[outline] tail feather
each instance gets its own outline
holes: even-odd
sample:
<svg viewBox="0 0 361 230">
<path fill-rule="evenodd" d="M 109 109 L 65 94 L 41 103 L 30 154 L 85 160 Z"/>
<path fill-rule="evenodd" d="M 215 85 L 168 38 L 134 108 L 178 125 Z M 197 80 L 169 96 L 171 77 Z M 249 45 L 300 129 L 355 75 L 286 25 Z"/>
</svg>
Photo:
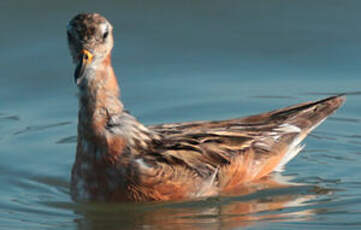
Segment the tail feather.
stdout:
<svg viewBox="0 0 361 230">
<path fill-rule="evenodd" d="M 344 95 L 337 95 L 339 96 L 334 96 L 321 100 L 313 102 L 308 102 L 289 107 L 279 110 L 272 112 L 270 119 L 276 118 L 277 119 L 284 118 L 288 124 L 291 124 L 299 128 L 304 131 L 305 129 L 310 131 L 316 127 L 326 118 L 330 115 L 336 110 L 344 103 L 345 99 Z"/>
<path fill-rule="evenodd" d="M 282 159 L 278 164 L 274 170 L 274 171 L 279 172 L 285 171 L 284 170 L 285 165 L 301 152 L 305 146 L 306 145 L 304 145 L 299 144 L 294 147 L 289 149 L 286 153 L 284 157 Z"/>
<path fill-rule="evenodd" d="M 282 110 L 277 111 L 271 116 L 287 116 L 286 122 L 292 129 L 301 131 L 290 137 L 287 137 L 288 146 L 284 155 L 281 161 L 280 161 L 274 171 L 283 171 L 284 166 L 301 151 L 305 146 L 300 144 L 306 136 L 313 130 L 317 127 L 330 115 L 335 111 L 344 103 L 345 99 L 344 95 L 338 95 L 314 102 L 305 103 L 300 105 L 293 106 Z"/>
</svg>

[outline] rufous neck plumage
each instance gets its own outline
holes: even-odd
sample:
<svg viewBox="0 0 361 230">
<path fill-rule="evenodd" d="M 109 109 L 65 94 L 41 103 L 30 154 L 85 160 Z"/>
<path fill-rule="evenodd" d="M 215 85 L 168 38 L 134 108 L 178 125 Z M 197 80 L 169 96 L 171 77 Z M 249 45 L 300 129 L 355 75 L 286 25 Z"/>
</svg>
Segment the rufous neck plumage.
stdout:
<svg viewBox="0 0 361 230">
<path fill-rule="evenodd" d="M 79 89 L 79 101 L 80 105 L 79 116 L 79 124 L 93 127 L 93 129 L 98 130 L 105 126 L 109 117 L 115 114 L 119 114 L 123 112 L 123 105 L 119 98 L 119 86 L 111 62 L 111 56 L 110 54 L 95 66 L 85 73 L 86 75 L 78 85 Z"/>
</svg>

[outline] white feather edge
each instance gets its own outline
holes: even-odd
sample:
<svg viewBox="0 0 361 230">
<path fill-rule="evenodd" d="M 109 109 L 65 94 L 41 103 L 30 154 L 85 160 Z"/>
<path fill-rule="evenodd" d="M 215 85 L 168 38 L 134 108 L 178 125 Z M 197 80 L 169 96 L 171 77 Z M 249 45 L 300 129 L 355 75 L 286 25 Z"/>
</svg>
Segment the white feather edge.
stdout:
<svg viewBox="0 0 361 230">
<path fill-rule="evenodd" d="M 274 170 L 276 172 L 280 172 L 284 171 L 284 168 L 287 163 L 295 157 L 298 153 L 302 151 L 305 146 L 300 144 L 304 137 L 302 139 L 300 135 L 298 135 L 290 145 L 287 152 L 283 158 Z M 327 117 L 325 117 L 317 123 L 310 128 L 307 132 L 308 133 L 310 132 L 320 125 Z M 292 126 L 293 131 L 296 131 L 297 126 L 292 125 L 288 126 L 284 126 L 288 128 L 291 126 Z"/>
</svg>

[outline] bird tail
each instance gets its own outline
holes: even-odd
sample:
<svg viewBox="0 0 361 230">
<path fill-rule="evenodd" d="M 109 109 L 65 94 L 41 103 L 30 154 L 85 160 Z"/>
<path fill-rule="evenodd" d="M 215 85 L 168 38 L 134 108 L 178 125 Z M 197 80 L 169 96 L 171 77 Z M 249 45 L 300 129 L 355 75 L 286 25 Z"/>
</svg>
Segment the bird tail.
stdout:
<svg viewBox="0 0 361 230">
<path fill-rule="evenodd" d="M 302 140 L 313 130 L 318 126 L 330 115 L 340 107 L 344 103 L 345 99 L 345 95 L 337 95 L 313 102 L 308 102 L 296 105 L 272 112 L 271 113 L 271 117 L 277 118 L 283 120 L 284 118 L 284 124 L 283 128 L 291 131 L 292 129 L 296 132 L 288 132 L 294 135 L 287 135 L 283 136 L 283 141 L 288 145 L 286 152 L 284 156 L 275 169 L 275 171 L 282 171 L 284 166 L 293 158 L 303 149 L 304 145 L 301 145 Z"/>
</svg>

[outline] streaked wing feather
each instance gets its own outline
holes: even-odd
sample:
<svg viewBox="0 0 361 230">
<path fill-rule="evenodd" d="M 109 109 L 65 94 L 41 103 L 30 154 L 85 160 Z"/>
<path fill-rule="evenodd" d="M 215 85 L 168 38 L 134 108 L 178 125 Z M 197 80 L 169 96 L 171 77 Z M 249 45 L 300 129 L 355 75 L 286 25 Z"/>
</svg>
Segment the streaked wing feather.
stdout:
<svg viewBox="0 0 361 230">
<path fill-rule="evenodd" d="M 254 152 L 254 161 L 266 161 L 272 158 L 278 158 L 273 163 L 266 167 L 265 174 L 274 169 L 287 151 L 293 151 L 294 156 L 303 148 L 298 147 L 299 143 L 315 125 L 320 123 L 326 117 L 342 104 L 344 98 L 335 96 L 320 101 L 304 103 L 265 113 L 258 115 L 222 121 L 202 121 L 181 123 L 165 124 L 150 126 L 148 128 L 153 131 L 158 133 L 164 138 L 158 150 L 159 155 L 169 161 L 182 164 L 195 171 L 200 175 L 205 176 L 210 176 L 216 168 L 229 165 L 235 159 L 243 154 L 247 154 L 251 151 Z"/>
</svg>

